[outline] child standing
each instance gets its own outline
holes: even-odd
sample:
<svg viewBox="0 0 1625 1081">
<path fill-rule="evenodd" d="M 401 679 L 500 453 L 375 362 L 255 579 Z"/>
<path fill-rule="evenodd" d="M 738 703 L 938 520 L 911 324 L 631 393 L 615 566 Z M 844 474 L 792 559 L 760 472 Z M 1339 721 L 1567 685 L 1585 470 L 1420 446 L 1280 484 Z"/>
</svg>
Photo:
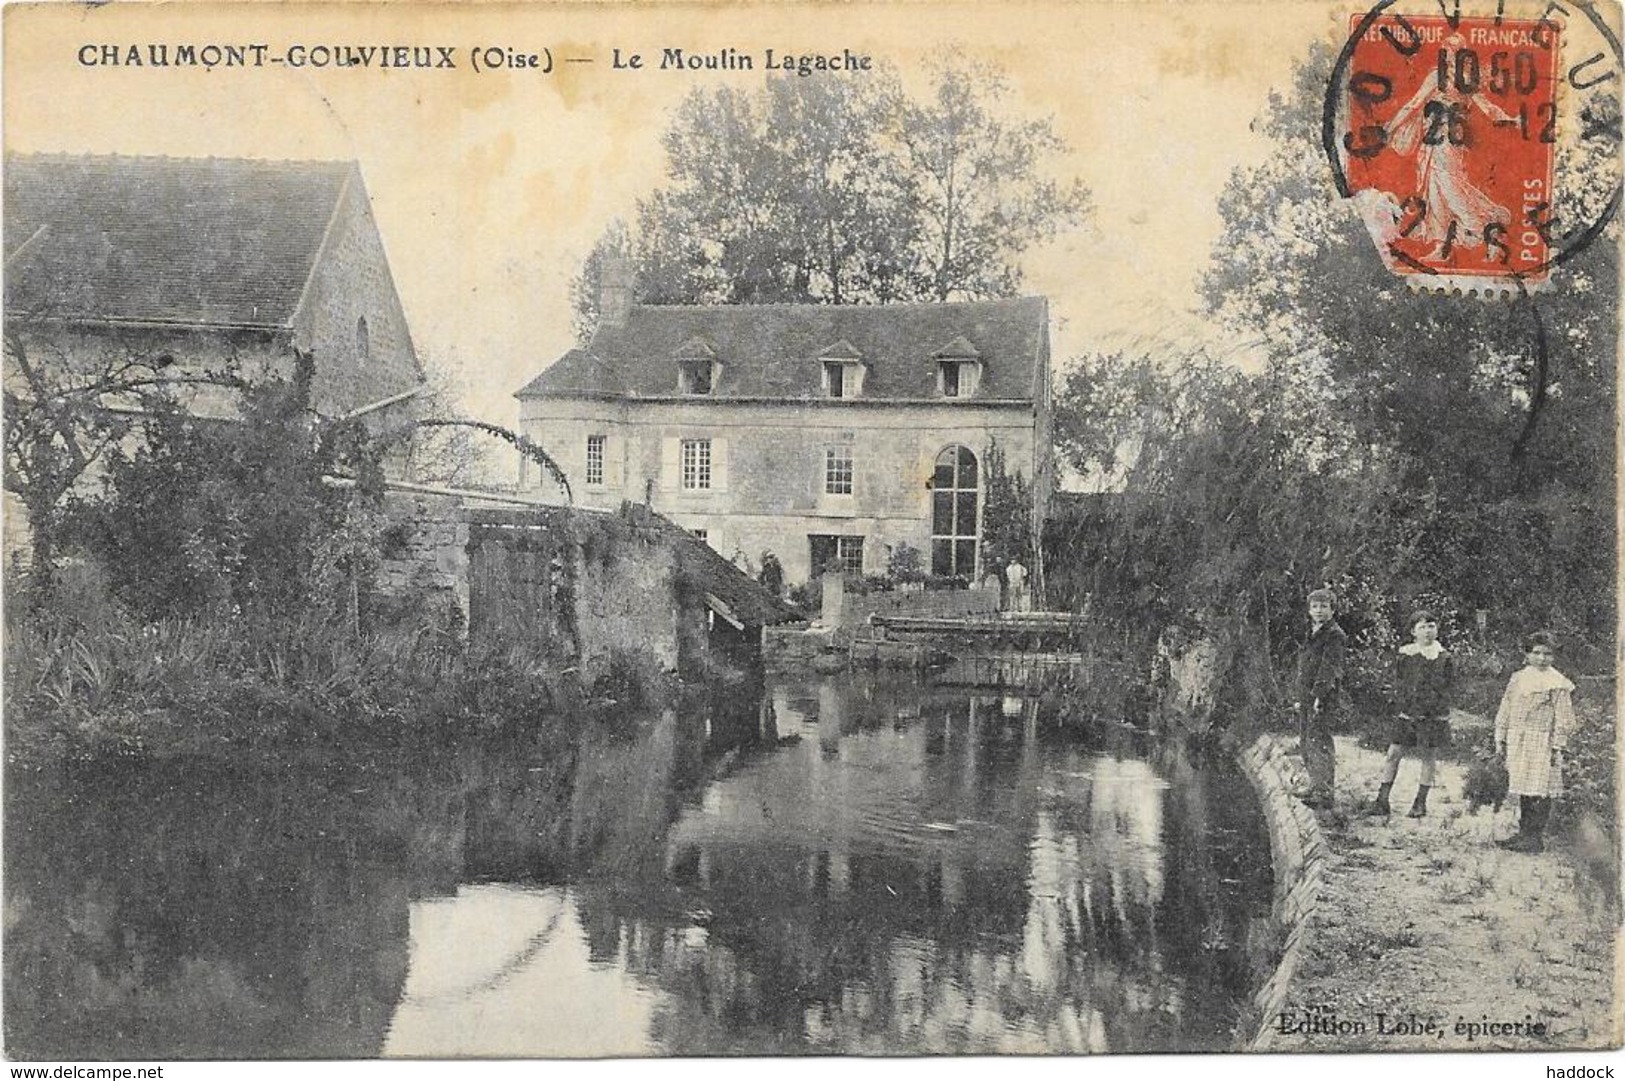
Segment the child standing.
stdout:
<svg viewBox="0 0 1625 1081">
<path fill-rule="evenodd" d="M 1574 684 L 1553 667 L 1556 643 L 1550 634 L 1539 632 L 1526 638 L 1526 666 L 1513 674 L 1497 712 L 1495 728 L 1496 751 L 1504 758 L 1508 773 L 1508 791 L 1521 796 L 1518 834 L 1496 844 L 1511 851 L 1534 853 L 1543 851 L 1543 832 L 1550 814 L 1551 799 L 1562 792 L 1561 755 L 1577 726 L 1572 704 Z"/>
<path fill-rule="evenodd" d="M 1307 599 L 1311 627 L 1309 637 L 1299 651 L 1295 709 L 1299 716 L 1300 742 L 1310 784 L 1300 796 L 1306 804 L 1316 809 L 1331 808 L 1335 783 L 1335 746 L 1332 733 L 1332 724 L 1340 705 L 1346 635 L 1333 616 L 1335 597 L 1331 590 L 1322 588 L 1311 592 Z"/>
<path fill-rule="evenodd" d="M 1390 815 L 1389 796 L 1406 750 L 1414 749 L 1421 759 L 1420 785 L 1407 817 L 1420 818 L 1426 815 L 1428 792 L 1435 782 L 1437 750 L 1449 743 L 1448 705 L 1454 680 L 1454 661 L 1438 640 L 1438 622 L 1432 613 L 1424 610 L 1414 613 L 1408 621 L 1413 640 L 1400 648 L 1395 677 L 1397 716 L 1378 793 L 1364 812 L 1369 816 Z"/>
</svg>

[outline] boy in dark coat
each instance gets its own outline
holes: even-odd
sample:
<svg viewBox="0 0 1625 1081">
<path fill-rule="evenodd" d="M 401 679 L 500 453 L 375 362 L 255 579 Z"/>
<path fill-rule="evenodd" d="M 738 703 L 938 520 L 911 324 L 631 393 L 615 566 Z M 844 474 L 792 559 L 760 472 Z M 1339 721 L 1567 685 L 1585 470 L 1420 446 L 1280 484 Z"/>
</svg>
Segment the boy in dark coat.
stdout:
<svg viewBox="0 0 1625 1081">
<path fill-rule="evenodd" d="M 1294 708 L 1299 718 L 1301 747 L 1310 784 L 1302 797 L 1310 807 L 1328 808 L 1332 805 L 1335 777 L 1335 749 L 1331 726 L 1340 702 L 1346 642 L 1346 634 L 1333 617 L 1334 594 L 1328 589 L 1317 589 L 1307 596 L 1312 631 L 1299 652 Z"/>
</svg>

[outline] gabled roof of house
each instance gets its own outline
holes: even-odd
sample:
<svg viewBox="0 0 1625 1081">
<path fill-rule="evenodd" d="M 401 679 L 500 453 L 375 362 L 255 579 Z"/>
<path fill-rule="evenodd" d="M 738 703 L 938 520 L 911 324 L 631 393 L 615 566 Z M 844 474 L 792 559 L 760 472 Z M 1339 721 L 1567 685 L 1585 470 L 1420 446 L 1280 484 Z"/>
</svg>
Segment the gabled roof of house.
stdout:
<svg viewBox="0 0 1625 1081">
<path fill-rule="evenodd" d="M 834 343 L 845 344 L 868 365 L 864 398 L 924 399 L 936 396 L 938 359 L 949 356 L 979 359 L 983 367 L 977 398 L 1030 399 L 1047 353 L 1047 302 L 1041 297 L 984 301 L 882 305 L 633 306 L 620 326 L 601 327 L 587 347 L 571 350 L 515 394 L 520 398 L 596 396 L 659 397 L 678 393 L 672 356 L 695 338 L 709 344 L 721 369 L 711 397 L 822 398 L 820 359 Z"/>
<path fill-rule="evenodd" d="M 4 160 L 6 307 L 13 314 L 113 322 L 148 322 L 186 326 L 285 327 L 293 320 L 345 186 L 359 171 L 353 162 L 56 155 L 14 155 Z"/>
</svg>

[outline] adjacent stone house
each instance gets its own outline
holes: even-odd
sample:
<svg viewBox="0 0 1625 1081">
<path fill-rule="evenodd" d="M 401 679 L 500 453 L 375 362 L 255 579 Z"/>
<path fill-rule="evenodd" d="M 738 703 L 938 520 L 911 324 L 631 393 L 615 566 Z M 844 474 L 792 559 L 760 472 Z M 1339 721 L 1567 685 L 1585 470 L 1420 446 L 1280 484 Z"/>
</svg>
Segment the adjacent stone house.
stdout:
<svg viewBox="0 0 1625 1081">
<path fill-rule="evenodd" d="M 519 391 L 521 431 L 561 463 L 582 506 L 613 507 L 623 500 L 646 503 L 753 570 L 766 551 L 778 557 L 790 582 L 803 581 L 834 564 L 859 573 L 882 573 L 901 544 L 919 550 L 927 573 L 976 579 L 986 572 L 982 544 L 987 452 L 996 441 L 1008 470 L 1033 481 L 1032 519 L 1037 537 L 1054 479 L 1049 448 L 1051 415 L 1047 302 L 1043 298 L 891 305 L 658 306 L 633 304 L 622 275 L 612 272 L 601 300 L 601 323 L 589 344 L 568 352 Z M 533 474 L 525 484 L 539 489 L 546 480 Z"/>
<path fill-rule="evenodd" d="M 249 378 L 290 371 L 295 349 L 315 357 L 314 406 L 324 416 L 405 414 L 405 403 L 421 389 L 423 377 L 359 168 L 354 162 L 61 155 L 11 155 L 4 160 L 5 329 L 44 363 L 73 364 L 107 349 L 164 360 L 164 372 L 178 374 L 218 370 L 230 363 Z M 195 411 L 206 414 L 229 411 L 229 399 L 214 391 L 188 390 Z"/>
<path fill-rule="evenodd" d="M 235 392 L 187 381 L 228 371 L 250 381 L 292 373 L 296 351 L 313 357 L 313 407 L 327 418 L 359 414 L 374 429 L 402 424 L 412 416 L 423 375 L 359 168 L 352 162 L 62 155 L 9 155 L 4 166 L 5 320 L 8 388 L 25 401 L 33 394 L 15 355 L 46 374 L 52 387 L 96 385 L 98 374 L 132 360 L 154 368 L 193 415 L 225 419 L 236 415 Z M 5 549 L 27 558 L 25 509 L 6 493 Z M 133 409 L 130 400 L 111 392 L 90 398 L 101 410 Z"/>
</svg>

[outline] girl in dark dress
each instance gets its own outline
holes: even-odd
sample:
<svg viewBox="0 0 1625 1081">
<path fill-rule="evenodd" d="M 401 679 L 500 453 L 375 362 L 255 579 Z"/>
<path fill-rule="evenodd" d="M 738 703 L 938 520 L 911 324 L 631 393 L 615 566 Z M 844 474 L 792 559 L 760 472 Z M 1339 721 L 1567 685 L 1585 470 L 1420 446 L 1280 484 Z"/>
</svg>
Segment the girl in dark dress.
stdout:
<svg viewBox="0 0 1625 1081">
<path fill-rule="evenodd" d="M 1395 677 L 1397 716 L 1379 791 L 1365 811 L 1369 816 L 1386 816 L 1390 813 L 1389 798 L 1400 764 L 1407 751 L 1415 752 L 1421 759 L 1420 786 L 1407 816 L 1414 818 L 1426 816 L 1427 795 L 1436 778 L 1436 756 L 1438 748 L 1449 745 L 1449 703 L 1454 677 L 1453 659 L 1438 641 L 1438 620 L 1428 611 L 1417 611 L 1408 622 L 1413 640 L 1400 648 Z"/>
</svg>

